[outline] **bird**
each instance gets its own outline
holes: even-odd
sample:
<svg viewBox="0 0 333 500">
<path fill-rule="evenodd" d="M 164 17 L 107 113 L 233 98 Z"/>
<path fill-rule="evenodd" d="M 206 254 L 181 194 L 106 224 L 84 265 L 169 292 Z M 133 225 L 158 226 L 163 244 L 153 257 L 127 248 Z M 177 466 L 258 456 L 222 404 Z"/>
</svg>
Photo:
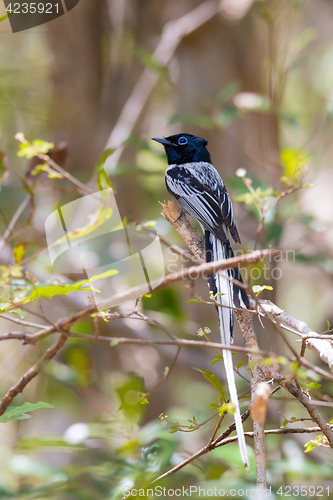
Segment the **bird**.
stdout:
<svg viewBox="0 0 333 500">
<path fill-rule="evenodd" d="M 239 234 L 235 223 L 231 201 L 224 183 L 218 172 L 212 164 L 210 153 L 206 147 L 209 141 L 186 132 L 166 137 L 152 137 L 153 140 L 163 145 L 167 156 L 168 166 L 165 173 L 165 181 L 167 190 L 178 201 L 181 210 L 180 215 L 184 212 L 194 217 L 200 225 L 204 233 L 206 262 L 210 262 L 229 258 L 234 256 L 229 239 L 229 233 L 236 244 L 241 242 Z M 220 271 L 208 277 L 208 285 L 213 293 L 218 304 L 217 308 L 218 312 L 221 342 L 226 345 L 231 345 L 233 341 L 233 307 L 242 308 L 248 308 L 249 304 L 248 297 L 244 289 L 239 287 L 228 278 L 242 282 L 242 278 L 239 268 Z M 240 412 L 231 351 L 224 349 L 222 353 L 231 402 L 234 409 L 234 417 L 241 459 L 246 469 L 250 470 L 242 420 Z"/>
</svg>

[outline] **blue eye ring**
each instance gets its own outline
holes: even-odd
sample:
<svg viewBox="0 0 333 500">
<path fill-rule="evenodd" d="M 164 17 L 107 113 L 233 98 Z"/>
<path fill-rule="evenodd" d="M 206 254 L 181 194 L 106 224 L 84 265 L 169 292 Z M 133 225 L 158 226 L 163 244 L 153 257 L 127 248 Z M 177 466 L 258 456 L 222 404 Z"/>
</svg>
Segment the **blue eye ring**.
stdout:
<svg viewBox="0 0 333 500">
<path fill-rule="evenodd" d="M 188 139 L 185 137 L 183 136 L 178 139 L 178 144 L 180 145 L 184 145 L 188 143 Z"/>
</svg>

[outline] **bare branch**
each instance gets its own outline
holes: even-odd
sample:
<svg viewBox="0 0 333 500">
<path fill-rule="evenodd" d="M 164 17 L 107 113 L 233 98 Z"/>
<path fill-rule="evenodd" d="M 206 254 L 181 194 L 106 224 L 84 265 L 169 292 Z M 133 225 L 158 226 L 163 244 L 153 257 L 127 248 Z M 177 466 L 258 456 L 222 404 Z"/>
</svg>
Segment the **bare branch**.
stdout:
<svg viewBox="0 0 333 500">
<path fill-rule="evenodd" d="M 321 359 L 327 364 L 333 373 L 333 337 L 329 336 L 320 335 L 312 330 L 306 323 L 291 316 L 270 301 L 262 300 L 261 299 L 260 304 L 261 309 L 266 313 L 271 314 L 272 318 L 281 326 L 288 326 L 293 332 L 306 339 L 306 345 L 312 350 L 318 353 Z"/>
<path fill-rule="evenodd" d="M 305 434 L 318 432 L 322 431 L 320 427 L 309 427 L 307 428 L 283 428 L 266 430 L 264 431 L 265 435 L 274 435 L 279 434 L 277 435 L 290 434 Z M 223 446 L 232 442 L 236 442 L 238 440 L 237 436 L 232 436 L 234 437 L 227 438 L 220 442 L 216 447 Z M 254 438 L 254 432 L 245 432 L 244 434 L 249 437 Z"/>
<path fill-rule="evenodd" d="M 31 322 L 23 320 L 12 315 L 8 315 L 8 316 L 4 314 L 0 314 L 0 318 L 16 323 L 21 325 L 30 327 L 34 328 L 39 329 L 47 328 L 47 325 L 44 325 Z"/>
</svg>

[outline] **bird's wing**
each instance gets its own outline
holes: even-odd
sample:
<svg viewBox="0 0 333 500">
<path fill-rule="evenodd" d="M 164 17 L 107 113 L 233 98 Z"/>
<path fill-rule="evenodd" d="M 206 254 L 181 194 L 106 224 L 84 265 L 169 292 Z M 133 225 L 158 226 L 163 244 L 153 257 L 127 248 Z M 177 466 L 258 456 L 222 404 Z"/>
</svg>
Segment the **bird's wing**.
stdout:
<svg viewBox="0 0 333 500">
<path fill-rule="evenodd" d="M 231 202 L 223 182 L 218 173 L 213 166 L 208 163 L 200 162 L 181 165 L 172 165 L 167 169 L 165 178 L 168 191 L 177 199 L 183 207 L 209 230 L 214 233 L 217 237 L 223 241 L 227 239 L 226 227 L 228 227 L 235 241 L 240 241 L 234 220 Z"/>
</svg>

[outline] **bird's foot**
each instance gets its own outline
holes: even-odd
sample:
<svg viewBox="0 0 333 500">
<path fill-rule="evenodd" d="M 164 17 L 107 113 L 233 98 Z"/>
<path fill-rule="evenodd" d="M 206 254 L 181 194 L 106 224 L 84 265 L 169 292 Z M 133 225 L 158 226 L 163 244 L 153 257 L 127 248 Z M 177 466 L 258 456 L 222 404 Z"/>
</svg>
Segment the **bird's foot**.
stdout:
<svg viewBox="0 0 333 500">
<path fill-rule="evenodd" d="M 174 222 L 175 223 L 183 216 L 181 215 L 185 215 L 186 212 L 185 211 L 183 208 L 180 208 L 180 212 L 178 216 Z"/>
</svg>

